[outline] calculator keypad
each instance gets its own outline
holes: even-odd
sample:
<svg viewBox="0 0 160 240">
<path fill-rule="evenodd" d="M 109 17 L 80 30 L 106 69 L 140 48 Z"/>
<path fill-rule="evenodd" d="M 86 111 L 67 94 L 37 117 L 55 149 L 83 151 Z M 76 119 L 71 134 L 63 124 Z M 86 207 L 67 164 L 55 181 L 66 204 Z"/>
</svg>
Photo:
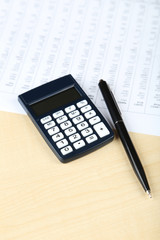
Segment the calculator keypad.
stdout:
<svg viewBox="0 0 160 240">
<path fill-rule="evenodd" d="M 57 118 L 63 115 L 65 113 L 61 110 L 58 111 L 54 113 L 53 112 L 53 117 L 56 118 Z"/>
<path fill-rule="evenodd" d="M 70 153 L 96 141 L 100 138 L 106 137 L 109 133 L 107 128 L 100 118 L 88 103 L 85 99 L 77 103 L 76 105 L 72 105 L 67 107 L 52 114 L 52 116 L 48 115 L 42 118 L 40 121 L 44 126 L 49 135 L 51 136 L 53 141 L 60 150 L 62 155 L 66 155 Z"/>
<path fill-rule="evenodd" d="M 109 134 L 109 132 L 107 128 L 106 127 L 103 122 L 101 122 L 99 123 L 94 125 L 93 127 L 99 136 L 101 138 Z"/>
<path fill-rule="evenodd" d="M 62 149 L 61 148 L 61 153 L 64 155 L 71 153 L 73 150 L 71 146 L 69 145 L 67 146 Z"/>
<path fill-rule="evenodd" d="M 44 125 L 45 129 L 48 129 L 54 126 L 55 126 L 55 122 L 53 121 L 51 121 L 45 124 Z"/>
<path fill-rule="evenodd" d="M 60 131 L 59 127 L 55 126 L 55 127 L 49 129 L 48 131 L 49 135 L 53 135 L 59 132 Z"/>
<path fill-rule="evenodd" d="M 63 132 L 67 135 L 65 136 L 69 136 L 75 133 L 77 132 L 75 131 L 77 131 L 75 127 L 72 127 L 67 129 Z"/>
<path fill-rule="evenodd" d="M 68 145 L 68 141 L 65 139 L 58 141 L 56 144 L 58 148 L 60 148 L 64 147 Z"/>
<path fill-rule="evenodd" d="M 74 111 L 76 109 L 75 105 L 72 105 L 70 106 L 66 108 L 65 107 L 65 112 L 68 113 Z"/>
<path fill-rule="evenodd" d="M 51 116 L 47 116 L 41 119 L 41 123 L 44 124 L 52 120 Z"/>
</svg>

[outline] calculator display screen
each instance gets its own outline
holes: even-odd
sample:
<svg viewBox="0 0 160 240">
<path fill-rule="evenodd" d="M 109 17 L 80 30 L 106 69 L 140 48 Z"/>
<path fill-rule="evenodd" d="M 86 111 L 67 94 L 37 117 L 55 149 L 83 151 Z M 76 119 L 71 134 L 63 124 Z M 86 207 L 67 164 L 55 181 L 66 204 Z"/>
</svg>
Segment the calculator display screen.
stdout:
<svg viewBox="0 0 160 240">
<path fill-rule="evenodd" d="M 77 91 L 75 87 L 73 87 L 59 93 L 45 99 L 36 103 L 31 105 L 31 107 L 34 113 L 37 117 L 55 109 L 64 105 L 71 103 L 73 101 L 78 100 L 81 96 L 79 92 Z"/>
</svg>

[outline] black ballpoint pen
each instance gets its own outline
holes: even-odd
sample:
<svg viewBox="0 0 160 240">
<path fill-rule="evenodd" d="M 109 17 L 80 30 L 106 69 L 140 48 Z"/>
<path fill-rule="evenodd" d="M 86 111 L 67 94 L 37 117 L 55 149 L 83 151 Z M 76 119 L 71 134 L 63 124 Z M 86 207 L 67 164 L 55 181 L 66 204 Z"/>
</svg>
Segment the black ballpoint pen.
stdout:
<svg viewBox="0 0 160 240">
<path fill-rule="evenodd" d="M 134 171 L 136 175 L 139 180 L 145 191 L 150 197 L 151 199 L 151 193 L 150 189 L 144 170 L 137 153 L 129 135 L 124 123 L 119 109 L 113 94 L 108 85 L 104 80 L 100 80 L 99 83 L 99 87 L 109 111 L 117 131 L 125 150 L 127 154 Z"/>
</svg>

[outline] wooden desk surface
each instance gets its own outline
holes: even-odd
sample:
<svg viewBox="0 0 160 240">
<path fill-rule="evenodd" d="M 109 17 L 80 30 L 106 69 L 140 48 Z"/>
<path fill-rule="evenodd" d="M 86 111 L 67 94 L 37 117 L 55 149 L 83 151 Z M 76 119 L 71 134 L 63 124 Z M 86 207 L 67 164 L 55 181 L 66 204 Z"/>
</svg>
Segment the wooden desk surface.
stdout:
<svg viewBox="0 0 160 240">
<path fill-rule="evenodd" d="M 1 127 L 0 136 L 0 239 L 3 240 L 73 240 L 160 240 L 160 137 L 137 134 L 130 134 L 138 152 L 146 172 L 152 191 L 153 198 L 149 200 L 135 176 L 118 137 L 111 143 L 100 149 L 80 159 L 67 164 L 60 163 L 51 151 L 33 125 L 27 116 L 9 113 L 0 112 L 0 123 Z"/>
</svg>

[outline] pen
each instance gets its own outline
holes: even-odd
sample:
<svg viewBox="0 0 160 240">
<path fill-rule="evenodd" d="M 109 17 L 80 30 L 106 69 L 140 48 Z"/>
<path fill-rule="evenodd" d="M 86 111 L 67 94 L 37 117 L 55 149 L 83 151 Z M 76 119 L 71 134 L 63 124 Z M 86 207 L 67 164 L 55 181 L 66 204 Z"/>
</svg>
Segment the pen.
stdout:
<svg viewBox="0 0 160 240">
<path fill-rule="evenodd" d="M 144 170 L 134 146 L 129 135 L 122 118 L 121 113 L 119 109 L 113 94 L 108 85 L 104 80 L 100 80 L 99 83 L 99 87 L 103 96 L 105 102 L 107 106 L 117 131 L 125 150 L 127 154 L 134 171 L 141 184 L 145 191 L 149 196 L 151 199 L 151 193 L 150 189 Z"/>
</svg>

